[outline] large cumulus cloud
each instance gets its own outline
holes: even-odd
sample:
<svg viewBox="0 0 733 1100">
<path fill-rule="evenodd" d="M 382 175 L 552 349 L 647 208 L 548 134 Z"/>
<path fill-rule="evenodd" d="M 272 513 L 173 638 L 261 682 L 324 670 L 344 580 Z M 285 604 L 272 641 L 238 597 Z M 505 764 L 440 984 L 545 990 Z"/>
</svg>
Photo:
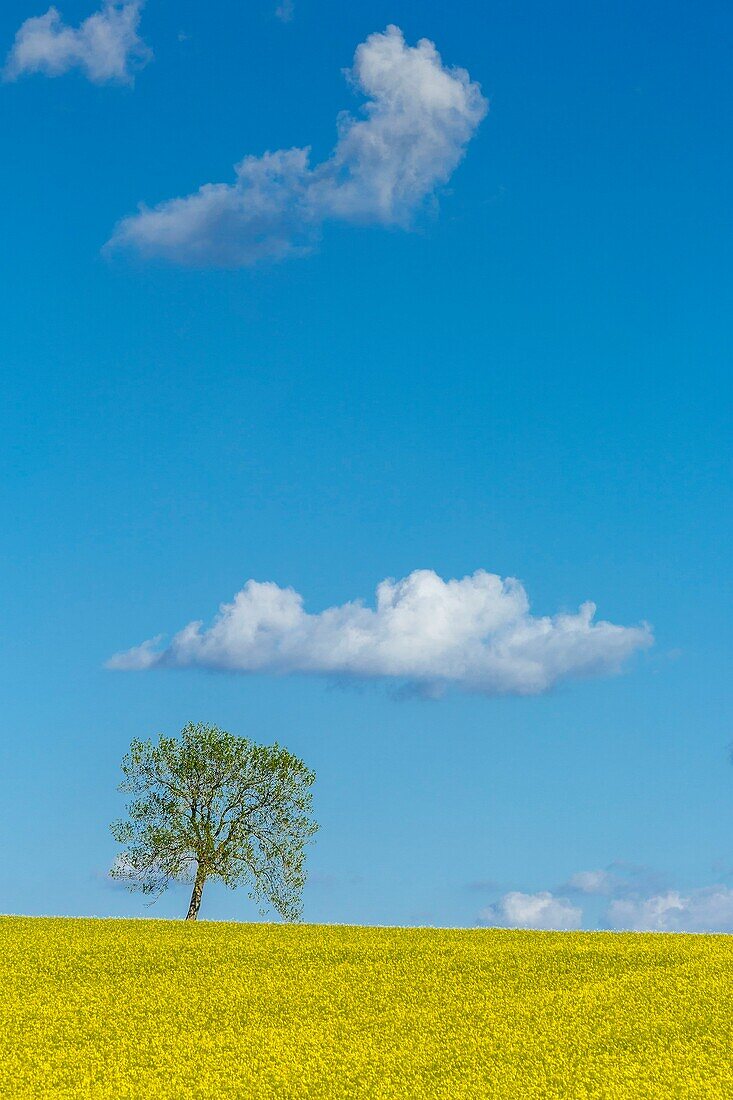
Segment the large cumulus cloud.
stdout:
<svg viewBox="0 0 733 1100">
<path fill-rule="evenodd" d="M 595 605 L 585 602 L 577 612 L 543 616 L 532 616 L 524 587 L 517 581 L 480 570 L 464 578 L 445 581 L 430 570 L 418 570 L 401 580 L 385 580 L 378 585 L 374 609 L 356 600 L 314 614 L 306 612 L 301 594 L 271 582 L 248 581 L 230 603 L 223 604 L 210 627 L 199 621 L 189 623 L 164 646 L 159 637 L 111 658 L 109 667 L 119 669 L 200 667 L 241 673 L 270 672 L 398 681 L 434 696 L 450 685 L 487 695 L 543 693 L 567 678 L 616 673 L 631 654 L 652 644 L 652 633 L 648 625 L 622 626 L 594 619 Z"/>
</svg>

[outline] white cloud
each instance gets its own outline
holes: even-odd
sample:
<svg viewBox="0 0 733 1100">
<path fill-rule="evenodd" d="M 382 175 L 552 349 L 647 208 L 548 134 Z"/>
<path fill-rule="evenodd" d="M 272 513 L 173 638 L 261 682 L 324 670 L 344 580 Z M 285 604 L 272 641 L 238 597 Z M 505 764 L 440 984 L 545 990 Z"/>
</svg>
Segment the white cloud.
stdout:
<svg viewBox="0 0 733 1100">
<path fill-rule="evenodd" d="M 3 74 L 6 80 L 14 80 L 23 74 L 38 73 L 53 77 L 61 75 L 74 68 L 80 68 L 92 82 L 99 83 L 111 81 L 131 83 L 132 69 L 146 63 L 153 55 L 137 33 L 144 0 L 105 0 L 101 9 L 86 19 L 76 28 L 65 25 L 57 9 L 51 6 L 44 15 L 27 19 L 16 34 Z"/>
<path fill-rule="evenodd" d="M 606 870 L 594 870 L 592 871 L 581 871 L 571 876 L 566 885 L 566 890 L 588 895 L 599 895 L 608 896 L 614 893 L 616 886 L 616 879 Z"/>
<path fill-rule="evenodd" d="M 637 898 L 663 892 L 668 885 L 663 877 L 647 867 L 629 863 L 625 861 L 615 860 L 604 869 L 598 869 L 577 872 L 558 888 L 561 892 L 617 898 Z"/>
<path fill-rule="evenodd" d="M 195 620 L 184 628 L 164 647 L 159 636 L 112 658 L 107 666 L 116 669 L 200 667 L 240 672 L 302 673 L 357 678 L 385 678 L 411 685 L 432 696 L 451 685 L 488 695 L 541 693 L 567 678 L 617 672 L 626 658 L 653 643 L 649 626 L 625 627 L 593 619 L 595 605 L 586 602 L 576 614 L 561 613 L 549 618 L 532 616 L 524 587 L 514 578 L 505 579 L 481 570 L 463 579 L 444 581 L 431 570 L 417 570 L 401 581 L 386 580 L 377 585 L 375 610 L 356 600 L 313 614 L 305 612 L 300 594 L 271 582 L 248 581 L 231 603 L 223 604 L 210 628 Z"/>
<path fill-rule="evenodd" d="M 292 21 L 294 14 L 294 0 L 282 0 L 282 2 L 278 4 L 275 10 L 276 17 L 283 22 L 288 22 Z"/>
<path fill-rule="evenodd" d="M 130 247 L 143 255 L 186 265 L 246 266 L 265 259 L 274 260 L 311 250 L 325 221 L 408 227 L 415 215 L 449 179 L 488 107 L 477 83 L 471 81 L 465 70 L 445 67 L 432 42 L 422 38 L 414 48 L 407 45 L 399 28 L 390 25 L 384 33 L 371 34 L 357 49 L 349 78 L 356 89 L 368 98 L 360 118 L 345 112 L 337 118 L 338 139 L 330 159 L 311 167 L 308 146 L 245 157 L 237 166 L 234 184 L 206 184 L 195 193 L 141 210 L 119 222 L 107 247 Z"/>
<path fill-rule="evenodd" d="M 582 910 L 571 903 L 565 898 L 557 897 L 548 891 L 543 891 L 533 894 L 514 891 L 506 894 L 495 904 L 482 911 L 480 918 L 481 923 L 493 927 L 523 928 L 541 930 L 574 930 L 580 928 L 582 920 Z"/>
<path fill-rule="evenodd" d="M 721 885 L 691 891 L 686 894 L 673 890 L 643 898 L 616 900 L 610 904 L 607 917 L 612 928 L 638 931 L 701 932 L 733 932 L 733 890 Z"/>
</svg>

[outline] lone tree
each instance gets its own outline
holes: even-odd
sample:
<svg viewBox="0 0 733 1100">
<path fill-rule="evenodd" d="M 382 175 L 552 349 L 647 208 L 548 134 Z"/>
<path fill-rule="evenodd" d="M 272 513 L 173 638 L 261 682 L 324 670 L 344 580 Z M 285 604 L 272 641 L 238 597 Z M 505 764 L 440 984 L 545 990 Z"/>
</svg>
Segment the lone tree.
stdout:
<svg viewBox="0 0 733 1100">
<path fill-rule="evenodd" d="M 302 910 L 301 893 L 305 881 L 304 846 L 318 829 L 311 817 L 311 787 L 316 776 L 301 761 L 279 745 L 261 746 L 208 724 L 187 724 L 178 738 L 160 737 L 157 742 L 134 740 L 122 763 L 124 778 L 119 789 L 135 796 L 128 807 L 128 819 L 111 824 L 112 836 L 127 849 L 116 859 L 110 876 L 126 881 L 130 889 L 158 898 L 172 880 L 194 883 L 186 920 L 196 920 L 206 880 L 216 878 L 232 889 L 244 884 L 261 909 L 268 902 L 284 919 L 298 919 Z"/>
</svg>

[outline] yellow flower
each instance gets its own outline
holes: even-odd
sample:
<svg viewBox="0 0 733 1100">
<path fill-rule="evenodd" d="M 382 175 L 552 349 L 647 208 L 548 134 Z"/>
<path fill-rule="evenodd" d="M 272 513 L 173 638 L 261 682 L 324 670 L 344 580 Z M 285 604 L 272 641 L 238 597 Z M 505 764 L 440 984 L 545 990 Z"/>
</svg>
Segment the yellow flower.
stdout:
<svg viewBox="0 0 733 1100">
<path fill-rule="evenodd" d="M 720 936 L 558 933 L 148 921 L 0 918 L 0 1096 L 5 1100 L 48 1098 L 110 1100 L 460 1100 L 546 1098 L 562 1100 L 651 1100 L 733 1096 L 732 1024 L 733 938 Z"/>
</svg>

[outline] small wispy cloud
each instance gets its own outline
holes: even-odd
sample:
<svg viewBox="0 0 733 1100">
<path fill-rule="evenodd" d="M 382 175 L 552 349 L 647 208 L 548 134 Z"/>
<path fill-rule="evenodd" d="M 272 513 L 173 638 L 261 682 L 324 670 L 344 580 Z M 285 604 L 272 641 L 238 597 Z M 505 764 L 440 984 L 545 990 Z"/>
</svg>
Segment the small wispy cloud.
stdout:
<svg viewBox="0 0 733 1100">
<path fill-rule="evenodd" d="M 278 4 L 275 10 L 276 17 L 281 21 L 285 23 L 292 21 L 294 14 L 294 0 L 282 0 L 282 2 Z"/>
<path fill-rule="evenodd" d="M 144 0 L 105 0 L 101 9 L 87 18 L 77 28 L 66 25 L 56 7 L 50 7 L 44 15 L 27 19 L 18 30 L 3 71 L 5 81 L 15 80 L 24 75 L 38 73 L 51 77 L 60 76 L 73 69 L 79 69 L 94 83 L 114 82 L 132 83 L 134 70 L 151 60 L 152 52 L 137 34 Z"/>
<path fill-rule="evenodd" d="M 110 659 L 107 667 L 124 670 L 195 667 L 241 672 L 299 673 L 351 679 L 385 679 L 409 684 L 429 696 L 437 696 L 450 686 L 487 695 L 543 693 L 566 679 L 618 672 L 631 654 L 652 644 L 652 632 L 647 625 L 625 627 L 594 619 L 595 605 L 584 603 L 578 612 L 539 617 L 531 615 L 525 588 L 517 581 L 480 570 L 459 580 L 444 581 L 431 570 L 418 570 L 401 580 L 384 580 L 377 586 L 374 610 L 355 600 L 311 615 L 304 610 L 303 597 L 291 588 L 249 580 L 231 603 L 222 604 L 212 625 L 205 629 L 201 621 L 192 621 L 163 646 L 160 635 Z"/>
<path fill-rule="evenodd" d="M 486 878 L 487 879 L 479 879 L 470 881 L 465 884 L 465 889 L 472 892 L 479 893 L 494 892 L 497 890 L 498 884 L 495 880 Z"/>
<path fill-rule="evenodd" d="M 668 886 L 663 876 L 648 867 L 619 860 L 615 860 L 604 868 L 577 872 L 557 889 L 565 893 L 612 898 L 638 897 L 661 892 Z"/>
<path fill-rule="evenodd" d="M 488 108 L 486 100 L 464 69 L 445 67 L 433 43 L 424 38 L 411 48 L 396 25 L 374 34 L 358 46 L 348 79 L 367 99 L 360 118 L 343 111 L 337 122 L 338 140 L 330 158 L 312 167 L 309 147 L 284 149 L 244 158 L 236 167 L 234 183 L 208 183 L 192 194 L 164 202 L 152 208 L 144 207 L 118 224 L 106 248 L 129 248 L 144 256 L 183 265 L 238 267 L 305 254 L 315 246 L 325 222 L 408 227 L 420 209 L 434 199 L 435 191 L 449 179 Z"/>
<path fill-rule="evenodd" d="M 581 871 L 571 876 L 566 885 L 566 889 L 570 892 L 575 892 L 586 895 L 610 896 L 614 891 L 616 883 L 614 878 L 608 871 L 602 870 L 593 871 Z"/>
<path fill-rule="evenodd" d="M 548 891 L 529 893 L 512 891 L 507 893 L 496 903 L 483 910 L 479 918 L 479 923 L 489 927 L 500 927 L 541 930 L 576 930 L 580 928 L 583 917 L 582 910 L 573 904 L 566 898 L 556 896 Z"/>
</svg>

